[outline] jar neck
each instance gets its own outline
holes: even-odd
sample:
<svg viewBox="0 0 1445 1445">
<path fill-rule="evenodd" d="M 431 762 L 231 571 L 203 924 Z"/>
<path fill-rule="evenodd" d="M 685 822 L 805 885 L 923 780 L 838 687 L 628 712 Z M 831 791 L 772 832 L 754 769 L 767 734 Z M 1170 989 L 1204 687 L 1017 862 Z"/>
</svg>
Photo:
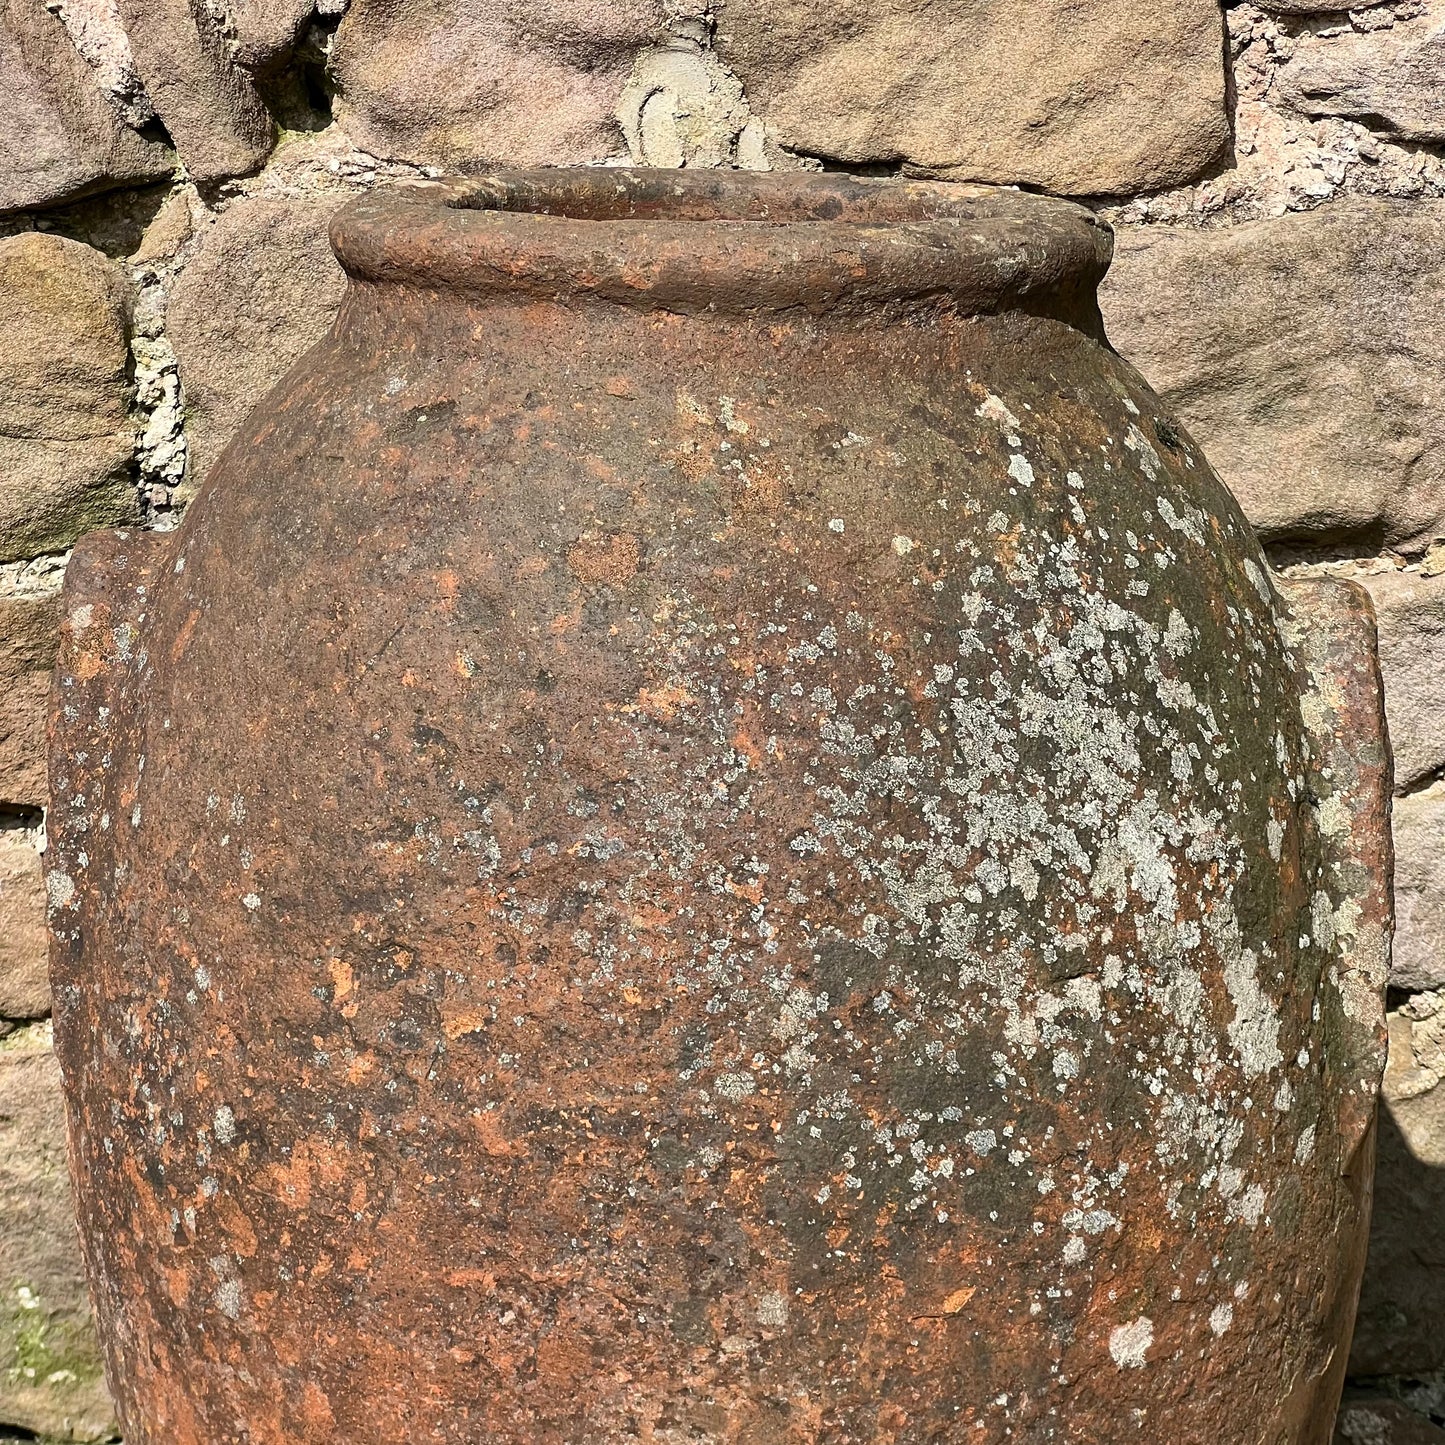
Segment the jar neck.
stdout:
<svg viewBox="0 0 1445 1445">
<path fill-rule="evenodd" d="M 741 316 L 797 313 L 872 318 L 884 310 L 986 315 L 1015 310 L 1054 317 L 1098 335 L 1095 293 L 1113 252 L 1111 231 L 1080 206 L 1014 192 L 818 175 L 759 176 L 736 173 L 595 170 L 502 173 L 477 180 L 374 192 L 345 208 L 332 223 L 332 241 L 338 257 L 354 280 L 482 299 L 488 297 Z"/>
</svg>

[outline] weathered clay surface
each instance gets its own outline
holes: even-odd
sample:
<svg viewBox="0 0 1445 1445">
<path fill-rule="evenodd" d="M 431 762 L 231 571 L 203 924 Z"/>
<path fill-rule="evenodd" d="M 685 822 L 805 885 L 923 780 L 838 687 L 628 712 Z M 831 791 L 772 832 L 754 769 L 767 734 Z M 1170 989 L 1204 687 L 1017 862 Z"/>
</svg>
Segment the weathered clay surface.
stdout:
<svg viewBox="0 0 1445 1445">
<path fill-rule="evenodd" d="M 66 1159 L 65 1125 L 59 1075 L 50 1047 L 48 1026 L 37 1026 L 0 1041 L 0 1281 L 0 1418 L 52 1440 L 91 1441 L 112 1438 L 114 1418 L 108 1401 L 75 1240 L 75 1223 Z"/>
<path fill-rule="evenodd" d="M 1445 302 L 1445 281 L 1434 260 L 1445 246 L 1445 202 L 1398 203 L 1351 198 L 1302 214 L 1218 230 L 1151 227 L 1121 233 L 1115 268 L 1101 295 L 1111 341 L 1140 368 L 1186 423 L 1266 538 L 1342 538 L 1419 550 L 1445 531 L 1445 417 L 1438 403 L 1438 377 L 1445 364 L 1445 335 L 1437 321 Z"/>
<path fill-rule="evenodd" d="M 871 183 L 587 170 L 359 202 L 332 232 L 356 280 L 333 330 L 250 419 L 174 537 L 93 537 L 71 563 L 57 688 L 50 871 L 57 1024 L 110 1371 L 134 1445 L 621 1440 L 1086 1442 L 1260 1439 L 1322 1445 L 1340 1389 L 1368 1188 L 1388 924 L 1388 769 L 1364 594 L 1318 584 L 1278 597 L 1239 509 L 1135 373 L 1100 345 L 1093 296 L 1108 238 L 1084 211 L 1031 197 Z"/>
<path fill-rule="evenodd" d="M 164 147 L 141 137 L 125 123 L 120 108 L 110 102 L 98 84 L 97 74 L 74 47 L 61 20 L 40 0 L 4 0 L 0 5 L 0 96 L 0 212 L 49 205 L 119 183 L 156 178 L 171 172 L 174 156 Z"/>
<path fill-rule="evenodd" d="M 1445 986 L 1445 788 L 1437 787 L 1396 800 L 1393 821 L 1397 860 L 1396 893 L 1399 928 L 1393 967 L 1393 981 L 1396 987 L 1417 991 Z"/>
<path fill-rule="evenodd" d="M 58 598 L 0 597 L 0 807 L 39 807 L 46 802 L 45 716 L 50 674 L 57 650 L 59 616 Z"/>
<path fill-rule="evenodd" d="M 199 249 L 176 284 L 167 312 L 167 333 L 185 377 L 189 486 L 197 486 L 246 414 L 325 331 L 337 312 L 344 289 L 344 276 L 331 251 L 325 228 L 339 201 L 335 195 L 299 198 L 248 197 L 231 204 L 205 231 Z"/>
<path fill-rule="evenodd" d="M 1418 995 L 1389 1017 L 1390 1054 L 1381 1113 L 1375 1208 L 1368 1259 L 1350 1362 L 1351 1374 L 1364 1377 L 1385 1375 L 1418 1376 L 1445 1369 L 1445 1334 L 1439 1323 L 1445 1316 L 1445 991 Z"/>
<path fill-rule="evenodd" d="M 853 163 L 906 161 L 963 179 L 1026 184 L 1063 194 L 1112 194 L 1184 184 L 1224 155 L 1230 137 L 1225 107 L 1221 10 L 1214 0 L 1104 0 L 1083 7 L 1066 0 L 975 0 L 950 6 L 920 6 L 909 0 L 844 0 L 831 6 L 825 30 L 811 0 L 719 0 L 716 49 L 741 78 L 753 110 L 775 128 L 782 143 L 808 153 Z"/>
<path fill-rule="evenodd" d="M 1366 1395 L 1347 1399 L 1342 1406 L 1338 1419 L 1335 1439 L 1336 1445 L 1445 1445 L 1445 1432 L 1402 1404 L 1386 1397 Z"/>
<path fill-rule="evenodd" d="M 1445 772 L 1445 624 L 1445 577 L 1402 571 L 1362 577 L 1374 601 L 1378 619 L 1380 661 L 1385 684 L 1386 709 L 1395 764 L 1396 789 L 1403 793 Z"/>
<path fill-rule="evenodd" d="M 204 183 L 251 173 L 263 163 L 274 142 L 274 124 L 247 74 L 238 66 L 222 32 L 203 0 L 118 0 L 135 61 L 150 100 L 169 133 L 191 178 Z"/>
<path fill-rule="evenodd" d="M 1312 116 L 1341 116 L 1361 121 L 1373 129 L 1405 141 L 1430 142 L 1445 138 L 1445 23 L 1438 11 L 1412 23 L 1402 23 L 1387 30 L 1345 34 L 1304 46 L 1281 73 L 1278 99 Z"/>
<path fill-rule="evenodd" d="M 33 837 L 27 829 L 12 828 L 0 830 L 0 1018 L 30 1020 L 47 1017 L 51 1010 L 46 958 L 45 900 L 40 857 Z"/>
<path fill-rule="evenodd" d="M 332 65 L 340 87 L 337 116 L 359 146 L 379 156 L 471 170 L 486 164 L 564 164 L 600 160 L 623 149 L 614 113 L 637 53 L 663 37 L 668 25 L 663 0 L 516 0 L 500 6 L 475 0 L 353 0 L 337 33 Z"/>
<path fill-rule="evenodd" d="M 127 410 L 125 299 L 119 275 L 99 253 L 82 244 L 39 232 L 0 240 L 0 302 L 7 321 L 5 346 L 0 347 L 0 562 L 65 549 L 83 531 L 127 518 L 133 507 L 130 471 L 134 442 Z"/>
</svg>

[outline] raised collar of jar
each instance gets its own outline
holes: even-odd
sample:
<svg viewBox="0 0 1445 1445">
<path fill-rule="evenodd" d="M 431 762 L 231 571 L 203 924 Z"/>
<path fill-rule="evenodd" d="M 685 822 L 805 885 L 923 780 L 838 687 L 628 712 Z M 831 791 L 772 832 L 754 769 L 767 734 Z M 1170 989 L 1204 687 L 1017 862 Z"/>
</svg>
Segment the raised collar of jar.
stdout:
<svg viewBox="0 0 1445 1445">
<path fill-rule="evenodd" d="M 597 167 L 501 171 L 465 179 L 378 189 L 344 207 L 330 226 L 333 249 L 347 272 L 356 279 L 483 295 L 508 294 L 574 303 L 591 299 L 645 309 L 739 313 L 803 310 L 818 313 L 900 303 L 943 305 L 969 315 L 1021 310 L 1088 324 L 1096 317 L 1095 292 L 1112 256 L 1112 231 L 1086 209 L 1068 202 L 998 188 L 811 172 L 766 173 Z"/>
</svg>

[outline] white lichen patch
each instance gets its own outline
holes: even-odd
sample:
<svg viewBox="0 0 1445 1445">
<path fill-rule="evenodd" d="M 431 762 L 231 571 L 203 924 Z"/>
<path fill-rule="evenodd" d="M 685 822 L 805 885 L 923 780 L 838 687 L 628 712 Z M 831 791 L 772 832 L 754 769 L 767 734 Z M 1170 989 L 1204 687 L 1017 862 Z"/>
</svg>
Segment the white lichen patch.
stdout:
<svg viewBox="0 0 1445 1445">
<path fill-rule="evenodd" d="M 1130 1368 L 1143 1368 L 1147 1363 L 1147 1355 L 1154 1342 L 1154 1330 L 1152 1321 L 1146 1316 L 1141 1316 L 1131 1322 L 1115 1327 L 1109 1335 L 1109 1352 L 1116 1365 L 1121 1369 Z"/>
<path fill-rule="evenodd" d="M 1261 986 L 1258 977 L 1258 961 L 1252 950 L 1227 947 L 1224 974 L 1225 984 L 1234 1009 L 1234 1016 L 1229 1026 L 1229 1038 L 1246 1076 L 1251 1078 L 1278 1068 L 1284 1059 L 1279 1044 L 1281 1024 L 1278 1006 Z"/>
<path fill-rule="evenodd" d="M 216 1109 L 213 1116 L 213 1132 L 216 1140 L 219 1144 L 228 1145 L 235 1141 L 235 1123 L 234 1114 L 230 1106 L 222 1104 Z"/>
</svg>

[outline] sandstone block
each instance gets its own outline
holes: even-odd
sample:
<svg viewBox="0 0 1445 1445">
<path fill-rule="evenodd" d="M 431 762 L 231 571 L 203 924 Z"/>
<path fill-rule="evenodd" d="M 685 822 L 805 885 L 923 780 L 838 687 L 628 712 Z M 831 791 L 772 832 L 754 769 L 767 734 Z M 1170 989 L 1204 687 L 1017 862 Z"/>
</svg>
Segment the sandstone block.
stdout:
<svg viewBox="0 0 1445 1445">
<path fill-rule="evenodd" d="M 1123 229 L 1101 299 L 1111 339 L 1166 398 L 1239 498 L 1251 520 L 1268 539 L 1350 540 L 1357 545 L 1421 550 L 1445 530 L 1445 413 L 1438 404 L 1445 336 L 1437 321 L 1445 302 L 1445 275 L 1437 263 L 1445 237 L 1445 201 L 1406 203 L 1352 197 L 1314 211 L 1214 230 L 1164 226 Z"/>
<path fill-rule="evenodd" d="M 235 57 L 238 63 L 250 70 L 262 70 L 293 48 L 315 8 L 314 0 L 234 0 L 229 10 L 235 31 Z"/>
<path fill-rule="evenodd" d="M 128 434 L 78 443 L 59 443 L 41 440 L 15 440 L 0 433 L 0 562 L 64 550 L 87 531 L 132 519 L 137 507 L 132 482 L 134 442 Z"/>
<path fill-rule="evenodd" d="M 51 1439 L 89 1441 L 109 1438 L 115 1428 L 91 1322 L 70 1190 L 59 1073 L 49 1046 L 49 1025 L 36 1025 L 0 1042 L 0 1282 L 0 1418 Z"/>
<path fill-rule="evenodd" d="M 1417 1377 L 1445 1368 L 1445 1182 L 1445 992 L 1421 994 L 1389 1017 L 1390 1051 L 1380 1117 L 1380 1139 L 1370 1246 L 1350 1364 L 1352 1376 L 1404 1375 Z"/>
<path fill-rule="evenodd" d="M 97 250 L 48 233 L 31 232 L 0 240 L 0 294 L 4 295 L 8 326 L 5 348 L 0 348 L 0 414 L 5 434 L 67 442 L 113 434 L 126 421 L 126 293 L 119 272 Z"/>
<path fill-rule="evenodd" d="M 135 507 L 130 475 L 135 440 L 128 416 L 126 300 L 118 272 L 97 252 L 77 242 L 42 233 L 26 233 L 0 241 L 0 307 L 7 319 L 6 347 L 0 348 L 0 562 L 64 550 L 85 530 L 127 519 Z"/>
<path fill-rule="evenodd" d="M 205 183 L 253 172 L 263 164 L 274 143 L 274 125 L 249 76 L 238 65 L 207 7 L 198 0 L 119 0 L 136 65 L 149 95 L 192 179 Z"/>
<path fill-rule="evenodd" d="M 1445 1431 L 1399 1402 L 1382 1396 L 1346 1397 L 1337 1419 L 1335 1445 L 1445 1445 Z"/>
<path fill-rule="evenodd" d="M 45 1018 L 51 1008 L 47 969 L 46 906 L 40 856 L 31 833 L 21 829 L 0 829 L 0 1018 L 27 1020 Z"/>
<path fill-rule="evenodd" d="M 114 185 L 159 178 L 170 173 L 175 158 L 166 147 L 143 137 L 126 124 L 120 105 L 111 101 L 100 87 L 105 73 L 85 62 L 60 19 L 40 0 L 0 0 L 0 157 L 0 212 L 46 207 Z"/>
<path fill-rule="evenodd" d="M 1312 117 L 1343 117 L 1359 121 L 1375 131 L 1403 141 L 1429 143 L 1445 138 L 1445 29 L 1438 14 L 1389 28 L 1317 39 L 1300 45 L 1280 74 L 1275 94 L 1284 103 Z"/>
<path fill-rule="evenodd" d="M 1068 0 L 980 0 L 945 6 L 920 6 L 912 0 L 837 0 L 823 22 L 812 0 L 722 0 L 717 7 L 717 49 L 744 84 L 751 107 L 789 148 L 851 163 L 904 161 L 953 178 L 1032 185 L 1055 193 L 1113 195 L 1185 184 L 1223 154 L 1228 144 L 1221 10 L 1212 0 L 1099 0 L 1083 7 Z"/>
<path fill-rule="evenodd" d="M 91 68 L 96 82 L 132 128 L 139 128 L 155 120 L 155 114 L 135 66 L 133 53 L 114 0 L 46 0 L 47 6 L 62 21 L 76 49 Z"/>
<path fill-rule="evenodd" d="M 43 806 L 47 800 L 45 734 L 45 719 L 50 673 L 58 646 L 59 600 L 53 596 L 38 598 L 0 598 L 0 806 L 32 808 Z M 0 984 L 0 1016 L 7 1016 L 3 1003 L 3 984 Z M 5 947 L 0 941 L 0 958 Z"/>
<path fill-rule="evenodd" d="M 327 225 L 342 196 L 299 198 L 248 197 L 232 203 L 203 234 L 199 251 L 178 279 L 168 308 L 168 334 L 175 349 L 186 394 L 189 452 L 188 487 L 198 485 L 249 409 L 266 394 L 308 347 L 323 335 L 339 307 L 346 281 L 327 240 Z"/>
<path fill-rule="evenodd" d="M 787 148 L 855 164 L 904 162 L 951 177 L 1026 184 L 1068 194 L 1119 194 L 1186 183 L 1223 154 L 1228 144 L 1221 12 L 1214 0 L 1106 0 L 1082 8 L 1068 0 L 971 0 L 967 4 L 921 7 L 911 0 L 839 0 L 823 21 L 808 0 L 720 0 L 709 27 L 703 5 L 652 0 L 515 0 L 499 7 L 476 0 L 353 0 L 337 35 L 333 66 L 342 91 L 337 115 L 358 145 L 381 156 L 466 170 L 483 164 L 586 163 L 622 153 L 616 111 L 632 131 L 642 129 L 641 106 L 622 97 L 665 63 L 686 68 L 681 91 L 727 113 L 731 133 L 704 145 L 668 144 L 629 134 L 633 155 L 695 162 L 715 149 L 726 159 L 748 117 Z M 738 151 L 745 163 L 763 152 L 751 143 Z"/>
<path fill-rule="evenodd" d="M 1395 898 L 1397 925 L 1390 981 L 1394 987 L 1418 991 L 1445 986 L 1445 788 L 1437 787 L 1394 800 L 1393 829 L 1395 849 Z"/>
<path fill-rule="evenodd" d="M 1445 576 L 1425 577 L 1417 573 L 1395 572 L 1361 578 L 1374 599 L 1379 627 L 1379 643 L 1389 729 L 1394 754 L 1396 791 L 1406 792 L 1445 770 Z"/>
<path fill-rule="evenodd" d="M 662 36 L 667 25 L 662 0 L 516 0 L 500 6 L 478 0 L 353 0 L 337 32 L 332 66 L 340 88 L 337 117 L 358 146 L 374 155 L 466 171 L 487 164 L 519 165 L 585 163 L 623 152 L 622 136 L 613 115 L 638 52 Z"/>
</svg>

